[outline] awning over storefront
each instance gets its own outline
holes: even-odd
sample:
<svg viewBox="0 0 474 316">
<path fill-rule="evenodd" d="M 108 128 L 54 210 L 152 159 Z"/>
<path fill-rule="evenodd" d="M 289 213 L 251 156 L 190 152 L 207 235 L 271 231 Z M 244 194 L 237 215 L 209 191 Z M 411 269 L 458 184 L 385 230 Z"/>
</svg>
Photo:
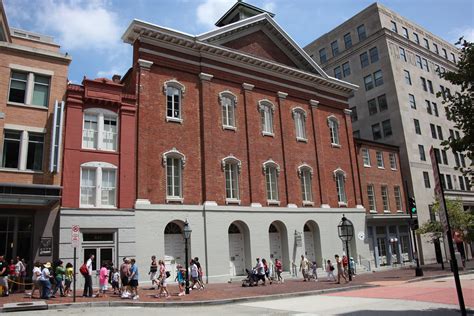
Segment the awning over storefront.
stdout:
<svg viewBox="0 0 474 316">
<path fill-rule="evenodd" d="M 34 206 L 47 206 L 55 203 L 60 200 L 61 196 L 62 187 L 53 185 L 24 184 L 10 183 L 0 183 L 0 205 Z"/>
<path fill-rule="evenodd" d="M 408 214 L 367 214 L 366 218 L 367 222 L 368 223 L 373 224 L 377 223 L 378 224 L 382 224 L 399 223 L 404 222 L 408 223 L 410 219 L 410 215 Z M 417 218 L 416 214 L 415 216 L 414 214 L 413 218 Z"/>
</svg>

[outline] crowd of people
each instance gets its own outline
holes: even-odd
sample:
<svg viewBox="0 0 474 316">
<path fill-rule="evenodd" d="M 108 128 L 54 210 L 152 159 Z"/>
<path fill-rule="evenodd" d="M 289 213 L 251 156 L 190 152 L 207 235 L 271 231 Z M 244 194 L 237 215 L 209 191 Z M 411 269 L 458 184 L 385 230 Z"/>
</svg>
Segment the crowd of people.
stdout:
<svg viewBox="0 0 474 316">
<path fill-rule="evenodd" d="M 0 285 L 2 288 L 2 294 L 7 297 L 10 293 L 19 292 L 23 292 L 25 288 L 24 286 L 27 273 L 26 274 L 27 265 L 24 260 L 17 256 L 16 259 L 11 259 L 9 263 L 5 260 L 4 256 L 0 256 Z"/>
</svg>

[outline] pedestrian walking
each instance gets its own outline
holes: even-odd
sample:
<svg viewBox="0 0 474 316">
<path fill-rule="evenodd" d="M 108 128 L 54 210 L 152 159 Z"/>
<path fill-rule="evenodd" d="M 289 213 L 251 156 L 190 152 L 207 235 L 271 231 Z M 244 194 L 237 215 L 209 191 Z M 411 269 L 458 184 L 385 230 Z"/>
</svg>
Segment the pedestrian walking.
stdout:
<svg viewBox="0 0 474 316">
<path fill-rule="evenodd" d="M 160 276 L 159 274 L 160 289 L 159 293 L 154 296 L 158 298 L 164 295 L 167 298 L 171 297 L 167 288 L 167 279 L 169 276 L 168 272 L 166 270 L 165 265 L 163 260 L 159 260 L 159 268 Z"/>
<path fill-rule="evenodd" d="M 63 261 L 59 260 L 56 262 L 56 266 L 54 270 L 55 271 L 54 276 L 56 286 L 52 294 L 54 297 L 59 289 L 60 297 L 64 297 L 64 287 L 63 282 L 65 273 L 65 269 L 63 265 Z"/>
<path fill-rule="evenodd" d="M 357 275 L 356 274 L 355 266 L 356 268 L 355 262 L 353 258 L 354 257 L 350 257 L 349 263 L 349 267 L 351 272 L 351 275 L 353 276 Z"/>
<path fill-rule="evenodd" d="M 343 267 L 344 273 L 344 275 L 348 278 L 349 275 L 348 272 L 349 261 L 347 256 L 345 255 L 343 255 L 342 260 Z"/>
<path fill-rule="evenodd" d="M 0 286 L 3 287 L 3 296 L 8 296 L 9 294 L 9 286 L 8 282 L 9 268 L 7 263 L 4 258 L 4 256 L 0 255 Z"/>
<path fill-rule="evenodd" d="M 300 270 L 302 273 L 303 277 L 303 281 L 309 281 L 309 272 L 310 264 L 308 259 L 303 255 L 301 255 Z"/>
<path fill-rule="evenodd" d="M 129 287 L 130 264 L 130 262 L 128 258 L 124 257 L 123 262 L 120 267 L 121 288 L 121 297 L 124 298 L 128 298 L 130 294 Z"/>
<path fill-rule="evenodd" d="M 272 278 L 270 277 L 271 273 L 269 266 L 267 263 L 266 259 L 264 258 L 262 258 L 262 262 L 264 266 L 265 271 L 265 275 L 268 280 L 271 286 L 272 282 Z"/>
<path fill-rule="evenodd" d="M 317 268 L 317 262 L 315 261 L 313 261 L 311 265 L 311 267 L 312 277 L 314 278 L 315 282 L 318 282 Z"/>
<path fill-rule="evenodd" d="M 71 296 L 71 286 L 74 276 L 73 266 L 70 262 L 66 264 L 65 273 L 65 284 L 64 295 L 67 296 Z"/>
<path fill-rule="evenodd" d="M 38 293 L 38 298 L 41 298 L 41 292 L 42 294 L 41 285 L 40 279 L 42 271 L 41 270 L 41 263 L 38 261 L 34 263 L 34 266 L 32 272 L 32 290 L 29 296 L 33 298 L 34 294 L 37 289 Z"/>
<path fill-rule="evenodd" d="M 204 289 L 203 276 L 203 270 L 198 257 L 196 257 L 195 256 L 194 261 L 198 269 L 198 281 L 201 288 Z"/>
<path fill-rule="evenodd" d="M 131 259 L 130 275 L 129 277 L 131 296 L 132 294 L 132 299 L 135 300 L 139 299 L 138 286 L 139 274 L 137 265 L 135 259 Z"/>
<path fill-rule="evenodd" d="M 43 269 L 41 272 L 40 280 L 41 284 L 42 293 L 41 295 L 41 299 L 50 299 L 48 298 L 53 297 L 55 296 L 51 296 L 51 273 L 50 275 L 51 264 L 52 263 L 48 262 L 44 264 Z"/>
<path fill-rule="evenodd" d="M 284 283 L 284 280 L 281 275 L 282 273 L 282 264 L 280 260 L 278 259 L 276 259 L 275 262 L 275 269 L 277 277 L 277 282 L 280 283 Z"/>
<path fill-rule="evenodd" d="M 96 297 L 105 296 L 107 289 L 107 285 L 108 281 L 109 271 L 107 267 L 107 263 L 105 262 L 103 262 L 99 271 L 99 289 L 97 292 Z"/>
<path fill-rule="evenodd" d="M 256 278 L 256 284 L 254 285 L 258 285 L 258 281 L 263 281 L 263 285 L 267 284 L 266 283 L 265 278 L 265 268 L 262 261 L 261 262 L 260 258 L 256 258 L 257 263 L 255 267 L 253 268 L 253 272 Z"/>
<path fill-rule="evenodd" d="M 112 287 L 114 291 L 114 294 L 120 294 L 120 288 L 119 284 L 120 280 L 120 274 L 117 268 L 113 268 L 112 281 Z"/>
<path fill-rule="evenodd" d="M 95 257 L 94 255 L 90 255 L 88 260 L 86 261 L 85 265 L 86 271 L 80 271 L 83 275 L 85 280 L 83 293 L 83 297 L 92 297 L 93 293 L 92 284 L 92 271 L 93 261 Z"/>
<path fill-rule="evenodd" d="M 190 273 L 192 284 L 192 289 L 197 289 L 201 290 L 202 288 L 199 284 L 199 280 L 198 279 L 199 275 L 198 268 L 194 260 L 195 259 L 191 259 L 190 264 Z M 199 286 L 199 289 L 198 287 Z"/>
<path fill-rule="evenodd" d="M 154 290 L 154 286 L 157 285 L 157 287 L 159 287 L 158 278 L 158 266 L 155 255 L 154 254 L 151 258 L 150 270 L 149 271 L 150 278 L 152 285 L 150 289 L 150 290 Z"/>
<path fill-rule="evenodd" d="M 327 280 L 330 281 L 336 281 L 336 277 L 334 276 L 334 272 L 335 268 L 331 261 L 332 260 L 327 260 L 326 269 L 325 268 L 327 275 Z"/>
<path fill-rule="evenodd" d="M 178 264 L 177 267 L 177 275 L 175 281 L 177 281 L 179 290 L 178 296 L 184 296 L 185 294 L 185 270 L 181 264 Z"/>
<path fill-rule="evenodd" d="M 335 259 L 337 267 L 337 284 L 340 284 L 341 276 L 346 282 L 347 283 L 348 281 L 344 273 L 344 271 L 342 261 L 340 257 L 336 254 L 335 257 Z"/>
</svg>

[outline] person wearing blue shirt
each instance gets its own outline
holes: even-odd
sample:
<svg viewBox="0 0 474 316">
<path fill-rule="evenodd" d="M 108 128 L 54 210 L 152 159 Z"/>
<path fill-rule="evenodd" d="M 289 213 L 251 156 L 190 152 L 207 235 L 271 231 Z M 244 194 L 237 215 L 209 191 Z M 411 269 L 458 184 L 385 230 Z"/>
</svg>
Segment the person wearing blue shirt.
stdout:
<svg viewBox="0 0 474 316">
<path fill-rule="evenodd" d="M 131 266 L 130 270 L 129 283 L 131 289 L 132 299 L 136 301 L 139 297 L 138 292 L 138 286 L 139 274 L 135 259 L 131 259 Z"/>
</svg>

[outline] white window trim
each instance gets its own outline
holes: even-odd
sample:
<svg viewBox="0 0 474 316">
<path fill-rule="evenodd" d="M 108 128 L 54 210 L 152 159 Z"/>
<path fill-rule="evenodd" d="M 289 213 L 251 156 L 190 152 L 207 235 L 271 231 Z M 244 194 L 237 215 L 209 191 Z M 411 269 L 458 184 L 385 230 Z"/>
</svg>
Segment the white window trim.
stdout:
<svg viewBox="0 0 474 316">
<path fill-rule="evenodd" d="M 163 92 L 165 96 L 165 100 L 166 108 L 165 106 L 166 116 L 166 122 L 174 122 L 182 124 L 183 122 L 183 100 L 185 95 L 186 89 L 185 85 L 184 85 L 177 80 L 175 79 L 172 79 L 165 81 L 163 85 Z M 179 112 L 180 116 L 179 118 L 173 117 L 168 116 L 167 111 L 167 88 L 169 87 L 173 87 L 179 90 L 180 92 L 180 102 L 179 106 L 180 106 Z"/>
<path fill-rule="evenodd" d="M 345 186 L 347 178 L 347 176 L 346 172 L 339 167 L 333 171 L 333 176 L 337 187 L 337 176 L 340 174 L 342 174 L 343 178 L 344 192 L 345 201 L 339 201 L 339 196 L 338 199 L 338 206 L 343 207 L 347 207 L 347 192 Z"/>
<path fill-rule="evenodd" d="M 381 151 L 376 151 L 376 156 L 377 168 L 380 169 L 385 169 L 384 161 L 383 152 Z M 381 160 L 382 164 L 380 167 L 379 164 L 378 156 L 379 152 L 381 155 Z"/>
<path fill-rule="evenodd" d="M 240 189 L 240 176 L 242 165 L 242 161 L 237 158 L 231 154 L 230 155 L 226 157 L 221 160 L 221 167 L 223 172 L 225 173 L 225 166 L 228 163 L 237 165 L 237 194 L 238 198 L 227 198 L 226 196 L 226 204 L 235 204 L 239 205 L 241 204 L 241 200 L 240 198 L 241 194 Z M 225 177 L 225 174 L 224 173 L 224 178 L 226 181 Z"/>
<path fill-rule="evenodd" d="M 362 149 L 362 154 L 363 166 L 366 167 L 371 167 L 371 165 L 370 152 L 368 148 L 362 148 L 361 151 Z M 364 154 L 364 152 L 367 152 L 368 158 L 368 164 L 365 163 Z"/>
<path fill-rule="evenodd" d="M 391 170 L 398 170 L 397 167 L 397 161 L 395 153 L 389 153 L 389 158 L 390 166 Z M 395 168 L 392 167 L 392 163 L 391 162 L 390 157 L 393 157 L 395 165 Z"/>
<path fill-rule="evenodd" d="M 313 173 L 313 168 L 307 164 L 305 162 L 298 167 L 298 178 L 299 176 L 301 182 L 302 178 L 302 175 L 304 170 L 308 170 L 309 172 L 309 178 L 311 189 L 312 191 L 313 187 L 312 183 Z M 303 206 L 314 206 L 314 201 L 312 200 L 303 200 Z M 311 197 L 313 198 L 313 192 L 310 192 Z"/>
<path fill-rule="evenodd" d="M 381 194 L 382 200 L 383 212 L 386 213 L 390 213 L 390 207 L 389 192 L 388 185 L 383 184 L 382 186 L 381 184 Z M 387 204 L 387 209 L 385 209 L 384 200 L 384 196 L 383 191 L 384 193 L 384 188 L 385 188 Z"/>
<path fill-rule="evenodd" d="M 371 186 L 372 190 L 372 195 L 374 203 L 374 209 L 370 209 L 370 207 L 368 189 L 367 190 L 367 197 L 369 205 L 368 204 L 369 212 L 370 213 L 377 213 L 377 203 L 375 191 L 375 186 L 372 184 L 370 183 L 366 185 L 369 186 Z"/>
<path fill-rule="evenodd" d="M 162 164 L 165 170 L 165 180 L 166 186 L 165 190 L 166 198 L 166 202 L 174 202 L 183 203 L 184 201 L 184 189 L 183 182 L 184 178 L 182 170 L 184 169 L 186 162 L 186 158 L 184 154 L 179 151 L 174 147 L 171 150 L 167 151 L 162 154 Z M 167 170 L 167 159 L 169 158 L 180 159 L 181 161 L 181 167 L 180 190 L 181 196 L 170 196 L 168 195 Z"/>
<path fill-rule="evenodd" d="M 117 185 L 118 173 L 118 169 L 115 165 L 105 162 L 101 162 L 94 161 L 81 164 L 80 169 L 80 175 L 79 198 L 80 208 L 85 208 L 108 209 L 117 209 L 118 191 Z M 82 186 L 82 176 L 83 168 L 95 169 L 96 175 L 96 179 L 95 180 L 96 184 L 95 189 L 96 196 L 95 197 L 96 201 L 96 205 L 82 204 L 82 198 L 81 194 Z M 116 191 L 114 205 L 102 205 L 101 199 L 102 195 L 101 191 L 102 187 L 102 169 L 111 169 L 115 170 L 115 189 Z"/>
<path fill-rule="evenodd" d="M 301 107 L 297 106 L 292 109 L 292 116 L 295 124 L 295 128 L 296 138 L 298 142 L 308 142 L 308 140 L 306 128 L 306 124 L 307 114 L 305 110 Z M 300 116 L 304 135 L 304 137 L 299 136 L 298 133 L 297 114 L 301 114 L 303 116 Z"/>
<path fill-rule="evenodd" d="M 269 113 L 271 116 L 272 125 L 271 126 L 271 132 L 266 131 L 264 130 L 264 126 L 261 126 L 262 130 L 262 135 L 265 136 L 269 136 L 273 137 L 275 136 L 274 127 L 274 118 L 275 106 L 272 102 L 267 99 L 263 99 L 258 101 L 258 110 L 261 116 L 267 107 L 271 108 Z M 260 121 L 261 119 L 261 117 L 260 116 Z"/>
<path fill-rule="evenodd" d="M 278 183 L 280 171 L 280 166 L 276 162 L 271 159 L 269 159 L 263 163 L 262 166 L 263 173 L 266 178 L 266 168 L 271 166 L 275 168 L 276 172 L 276 191 L 279 199 L 280 196 L 279 191 L 279 183 Z M 273 205 L 280 205 L 280 201 L 278 200 L 268 199 L 267 197 L 267 204 L 268 206 Z M 266 191 L 266 179 L 265 177 L 265 193 Z"/>
<path fill-rule="evenodd" d="M 237 130 L 236 117 L 237 102 L 238 100 L 237 96 L 232 92 L 230 90 L 227 90 L 223 91 L 218 94 L 219 98 L 219 103 L 222 108 L 222 102 L 224 97 L 227 97 L 233 100 L 234 114 L 234 125 L 230 125 L 226 124 L 222 121 L 222 128 L 225 130 L 230 130 L 235 131 Z M 221 112 L 221 117 L 222 115 L 222 110 Z"/>
<path fill-rule="evenodd" d="M 339 130 L 340 125 L 339 121 L 337 117 L 333 115 L 331 115 L 327 117 L 327 123 L 329 128 L 331 141 L 331 146 L 337 148 L 341 148 Z M 331 124 L 332 121 L 335 125 L 336 131 L 336 137 L 332 137 Z M 336 138 L 337 137 L 336 142 L 334 142 L 333 143 L 332 138 Z"/>
<path fill-rule="evenodd" d="M 81 148 L 87 150 L 93 150 L 109 152 L 119 152 L 119 136 L 120 135 L 119 130 L 119 118 L 117 113 L 106 109 L 98 108 L 89 108 L 83 111 L 82 124 L 82 131 Z M 83 139 L 84 135 L 85 115 L 97 115 L 97 148 L 89 147 L 84 147 Z M 105 132 L 104 127 L 104 117 L 107 116 L 115 118 L 117 131 L 116 132 L 117 136 L 115 145 L 116 149 L 108 149 L 104 148 L 103 136 Z"/>
</svg>

